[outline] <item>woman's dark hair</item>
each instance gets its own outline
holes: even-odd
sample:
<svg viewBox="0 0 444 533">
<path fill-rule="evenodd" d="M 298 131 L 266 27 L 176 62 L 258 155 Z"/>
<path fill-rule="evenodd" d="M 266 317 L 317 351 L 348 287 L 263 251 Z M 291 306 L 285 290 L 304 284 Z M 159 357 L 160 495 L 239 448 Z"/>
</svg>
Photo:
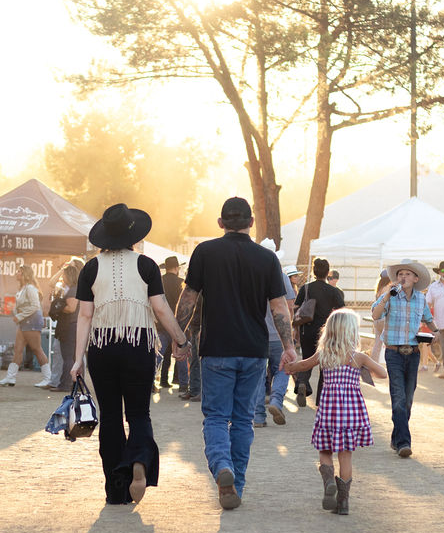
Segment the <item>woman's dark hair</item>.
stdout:
<svg viewBox="0 0 444 533">
<path fill-rule="evenodd" d="M 71 287 L 75 286 L 77 284 L 79 275 L 79 271 L 75 266 L 71 265 L 67 265 L 67 266 L 63 268 L 63 274 L 66 280 L 68 286 Z"/>
<path fill-rule="evenodd" d="M 317 257 L 313 260 L 312 267 L 314 276 L 318 279 L 326 279 L 329 272 L 330 268 L 329 262 L 325 259 Z"/>
</svg>

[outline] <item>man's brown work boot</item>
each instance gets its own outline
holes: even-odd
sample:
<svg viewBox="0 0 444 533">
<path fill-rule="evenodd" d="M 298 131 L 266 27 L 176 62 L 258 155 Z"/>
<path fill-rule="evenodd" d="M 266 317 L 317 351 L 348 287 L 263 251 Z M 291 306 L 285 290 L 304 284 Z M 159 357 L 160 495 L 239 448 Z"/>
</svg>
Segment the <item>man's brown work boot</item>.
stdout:
<svg viewBox="0 0 444 533">
<path fill-rule="evenodd" d="M 219 500 L 221 507 L 227 510 L 237 508 L 241 503 L 241 499 L 238 495 L 236 490 L 234 486 L 234 476 L 230 469 L 226 468 L 220 471 L 217 478 L 217 483 L 219 490 Z"/>
</svg>

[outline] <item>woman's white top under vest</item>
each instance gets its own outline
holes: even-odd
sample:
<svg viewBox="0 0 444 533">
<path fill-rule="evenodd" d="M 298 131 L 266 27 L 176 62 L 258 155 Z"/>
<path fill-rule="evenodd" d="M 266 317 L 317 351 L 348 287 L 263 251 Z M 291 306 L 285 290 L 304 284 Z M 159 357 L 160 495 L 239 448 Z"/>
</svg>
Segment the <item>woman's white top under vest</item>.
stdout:
<svg viewBox="0 0 444 533">
<path fill-rule="evenodd" d="M 98 256 L 98 269 L 96 278 L 92 286 L 95 307 L 91 324 L 90 342 L 100 347 L 109 342 L 117 342 L 125 338 L 130 343 L 135 345 L 140 343 L 142 329 L 146 329 L 149 349 L 156 347 L 158 341 L 154 314 L 148 298 L 148 285 L 140 276 L 137 265 L 139 253 L 126 249 L 101 252 Z"/>
</svg>

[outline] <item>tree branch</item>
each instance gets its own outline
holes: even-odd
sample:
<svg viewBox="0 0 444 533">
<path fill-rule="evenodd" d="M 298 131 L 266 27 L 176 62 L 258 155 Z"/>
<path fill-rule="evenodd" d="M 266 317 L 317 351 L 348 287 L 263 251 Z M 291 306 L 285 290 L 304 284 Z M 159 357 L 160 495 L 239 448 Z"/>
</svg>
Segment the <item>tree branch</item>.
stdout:
<svg viewBox="0 0 444 533">
<path fill-rule="evenodd" d="M 406 106 L 399 106 L 388 109 L 357 114 L 359 113 L 352 114 L 341 112 L 333 109 L 332 113 L 341 116 L 348 116 L 351 118 L 331 127 L 332 131 L 336 131 L 343 128 L 362 124 L 380 120 L 400 114 L 404 113 L 410 110 L 412 106 L 408 105 Z M 416 103 L 418 108 L 427 109 L 437 104 L 444 104 L 444 95 L 431 98 L 422 100 Z"/>
<path fill-rule="evenodd" d="M 299 113 L 308 100 L 312 97 L 317 88 L 317 83 L 308 94 L 306 94 L 299 105 L 296 109 L 292 114 L 289 119 L 285 121 L 283 126 L 278 134 L 272 142 L 269 148 L 273 151 L 274 147 L 281 138 L 285 132 L 290 126 L 292 124 Z"/>
</svg>

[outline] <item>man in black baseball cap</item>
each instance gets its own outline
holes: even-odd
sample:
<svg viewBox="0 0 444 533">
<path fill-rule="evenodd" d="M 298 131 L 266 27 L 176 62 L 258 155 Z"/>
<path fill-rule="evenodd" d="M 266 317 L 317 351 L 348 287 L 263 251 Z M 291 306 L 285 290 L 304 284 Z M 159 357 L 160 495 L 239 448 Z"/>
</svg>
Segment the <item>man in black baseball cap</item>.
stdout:
<svg viewBox="0 0 444 533">
<path fill-rule="evenodd" d="M 244 198 L 234 197 L 225 201 L 221 211 L 221 220 L 225 228 L 235 231 L 249 227 L 249 224 L 253 221 L 250 207 L 248 203 Z"/>
<path fill-rule="evenodd" d="M 254 435 L 253 422 L 258 385 L 264 383 L 268 349 L 268 333 L 265 317 L 269 300 L 274 323 L 284 346 L 280 364 L 297 359 L 292 339 L 290 318 L 280 264 L 275 253 L 252 241 L 249 234 L 254 221 L 249 204 L 245 199 L 234 197 L 224 203 L 218 223 L 220 228 L 224 230 L 224 236 L 200 243 L 191 255 L 185 288 L 180 298 L 176 314 L 179 323 L 188 326 L 198 295 L 202 293 L 203 306 L 199 353 L 201 357 L 203 430 L 208 465 L 219 488 L 219 502 L 224 509 L 232 509 L 240 505 L 250 451 Z"/>
</svg>

